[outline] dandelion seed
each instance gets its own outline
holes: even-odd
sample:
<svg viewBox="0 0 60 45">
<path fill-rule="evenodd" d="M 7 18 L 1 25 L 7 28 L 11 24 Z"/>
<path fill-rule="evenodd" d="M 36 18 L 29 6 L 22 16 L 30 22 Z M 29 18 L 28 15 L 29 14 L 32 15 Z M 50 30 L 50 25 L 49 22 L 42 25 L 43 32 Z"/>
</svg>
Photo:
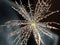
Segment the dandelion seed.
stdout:
<svg viewBox="0 0 60 45">
<path fill-rule="evenodd" d="M 42 37 L 40 33 L 42 32 L 44 35 L 47 35 L 48 37 L 53 38 L 51 33 L 48 31 L 49 29 L 53 28 L 53 29 L 58 29 L 59 28 L 53 27 L 48 25 L 47 23 L 55 23 L 55 24 L 60 25 L 59 23 L 55 23 L 55 22 L 38 22 L 43 19 L 48 17 L 48 16 L 51 16 L 53 14 L 59 12 L 59 10 L 51 12 L 49 14 L 45 15 L 45 13 L 48 13 L 50 11 L 49 9 L 50 9 L 51 6 L 50 2 L 48 0 L 47 1 L 44 1 L 44 0 L 38 0 L 34 11 L 34 14 L 32 14 L 32 9 L 31 9 L 31 6 L 29 0 L 28 0 L 28 6 L 30 10 L 30 13 L 27 12 L 23 4 L 22 4 L 22 1 L 20 0 L 20 5 L 17 3 L 17 1 L 15 1 L 15 3 L 18 6 L 18 9 L 15 8 L 13 5 L 12 8 L 20 14 L 26 19 L 24 21 L 20 20 L 20 22 L 17 20 L 14 21 L 14 20 L 12 21 L 13 23 L 10 24 L 14 26 L 14 25 L 20 24 L 19 25 L 26 25 L 24 27 L 22 27 L 19 29 L 10 33 L 12 35 L 10 35 L 10 38 L 13 37 L 14 35 L 18 34 L 18 36 L 16 36 L 16 38 L 14 39 L 14 41 L 11 42 L 15 43 L 15 45 L 18 45 L 19 42 L 21 41 L 20 45 L 23 45 L 24 44 L 24 45 L 27 45 L 27 42 L 29 38 L 32 31 L 33 31 L 33 35 L 34 35 L 35 41 L 36 41 L 37 45 L 40 45 L 42 43 L 42 44 L 45 44 L 42 38 L 41 38 Z M 5 23 L 6 25 L 9 24 L 11 21 L 9 23 Z M 30 14 L 32 15 L 30 16 Z M 19 10 L 18 10 L 19 9 Z M 17 39 L 18 39 L 18 40 Z M 25 41 L 25 42 L 24 42 Z"/>
</svg>

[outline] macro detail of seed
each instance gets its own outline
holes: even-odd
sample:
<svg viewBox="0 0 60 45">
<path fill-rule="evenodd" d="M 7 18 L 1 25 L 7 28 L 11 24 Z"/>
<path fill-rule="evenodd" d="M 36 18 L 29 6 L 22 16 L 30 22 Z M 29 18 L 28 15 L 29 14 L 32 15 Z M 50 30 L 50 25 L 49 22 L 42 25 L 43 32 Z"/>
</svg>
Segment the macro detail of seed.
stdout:
<svg viewBox="0 0 60 45">
<path fill-rule="evenodd" d="M 45 0 L 47 1 L 43 0 L 37 0 L 36 7 L 35 5 L 35 10 L 32 9 L 31 6 L 30 0 L 28 0 L 28 6 L 27 7 L 29 8 L 29 12 L 27 12 L 27 11 L 21 0 L 20 0 L 20 4 L 19 5 L 17 1 L 15 1 L 14 5 L 18 6 L 17 7 L 16 9 L 14 6 L 10 6 L 21 15 L 23 15 L 21 16 L 25 18 L 25 20 L 12 20 L 5 23 L 5 25 L 9 25 L 10 23 L 11 26 L 15 26 L 20 25 L 18 26 L 22 25 L 26 25 L 18 28 L 20 29 L 16 29 L 8 34 L 8 36 L 9 34 L 8 39 L 11 38 L 15 37 L 16 38 L 11 42 L 15 44 L 13 45 L 27 45 L 27 43 L 31 34 L 32 30 L 33 32 L 34 38 L 36 43 L 38 44 L 36 45 L 41 45 L 41 43 L 44 45 L 45 45 L 45 43 L 43 39 L 41 38 L 45 35 L 49 37 L 49 38 L 53 39 L 53 36 L 51 32 L 48 31 L 51 29 L 57 29 L 59 28 L 55 27 L 48 25 L 53 23 L 59 25 L 60 25 L 59 23 L 53 22 L 42 22 L 40 21 L 48 17 L 48 16 L 52 16 L 51 15 L 59 12 L 59 10 L 55 11 L 53 11 L 53 12 L 49 10 L 52 4 L 51 3 L 50 4 L 51 0 Z M 34 10 L 34 14 L 33 12 Z M 32 12 L 32 10 L 33 10 L 33 11 Z M 47 14 L 46 15 L 46 13 L 47 13 Z M 15 35 L 16 35 L 17 36 L 15 36 Z"/>
</svg>

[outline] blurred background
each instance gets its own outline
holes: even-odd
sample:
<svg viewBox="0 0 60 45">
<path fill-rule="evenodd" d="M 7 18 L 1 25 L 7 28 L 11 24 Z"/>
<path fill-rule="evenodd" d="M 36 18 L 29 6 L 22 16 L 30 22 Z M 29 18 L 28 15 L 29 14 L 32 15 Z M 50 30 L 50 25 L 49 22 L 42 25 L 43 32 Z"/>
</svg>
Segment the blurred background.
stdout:
<svg viewBox="0 0 60 45">
<path fill-rule="evenodd" d="M 15 0 L 0 0 L 0 25 L 4 24 L 6 21 L 9 21 L 9 20 L 20 20 L 20 19 L 25 19 L 14 10 L 12 9 L 10 4 L 9 1 L 12 1 L 15 2 Z M 43 19 L 43 21 L 50 21 L 53 22 L 54 21 L 54 22 L 57 22 L 60 23 L 60 12 L 59 13 L 53 14 L 52 16 L 50 16 L 45 19 Z M 60 10 L 60 0 L 53 0 L 51 2 L 52 5 L 50 9 L 51 11 Z M 49 24 L 56 27 L 59 28 L 59 29 L 55 30 L 52 29 L 51 30 L 53 33 L 57 34 L 59 37 L 58 45 L 60 45 L 60 25 L 56 25 L 56 24 Z M 34 38 L 32 37 L 33 34 L 31 34 L 31 37 L 29 38 L 28 45 L 31 44 L 31 45 L 37 45 L 34 43 L 35 41 L 34 41 Z M 31 0 L 31 2 L 33 5 L 32 6 L 35 7 L 35 5 L 37 0 Z M 24 5 L 27 6 L 27 0 L 22 0 L 22 1 Z M 2 37 L 0 36 L 0 41 L 1 41 L 0 43 L 4 42 L 4 43 L 6 43 L 4 38 L 1 40 Z M 19 0 L 16 0 L 19 3 Z M 2 40 L 4 40 L 3 42 Z M 31 42 L 32 41 L 32 42 Z M 31 42 L 31 43 L 30 42 Z"/>
</svg>

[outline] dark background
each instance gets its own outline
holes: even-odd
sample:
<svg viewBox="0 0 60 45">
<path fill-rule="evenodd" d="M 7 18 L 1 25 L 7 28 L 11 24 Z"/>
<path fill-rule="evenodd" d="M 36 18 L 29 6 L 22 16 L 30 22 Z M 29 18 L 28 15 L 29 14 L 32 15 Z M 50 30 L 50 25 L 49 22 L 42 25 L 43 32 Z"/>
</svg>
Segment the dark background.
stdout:
<svg viewBox="0 0 60 45">
<path fill-rule="evenodd" d="M 8 3 L 8 0 L 0 0 L 0 25 L 4 24 L 5 22 L 9 20 L 17 20 L 17 19 L 19 20 L 24 18 L 22 18 L 22 16 L 18 14 L 16 11 L 15 11 L 11 7 L 10 3 Z M 48 17 L 48 18 L 43 20 L 43 21 L 54 21 L 60 23 L 60 12 L 59 13 L 53 14 L 53 15 Z M 53 0 L 51 2 L 52 3 L 52 6 L 51 6 L 51 11 L 54 11 L 54 10 L 60 10 L 60 0 Z M 59 28 L 58 30 L 53 30 L 52 28 L 51 30 L 53 33 L 56 33 L 60 37 L 60 25 L 52 24 L 51 25 L 56 27 Z M 32 44 L 32 45 L 36 45 L 33 43 L 34 41 L 33 40 L 35 39 L 32 37 L 29 38 L 28 45 L 30 44 Z M 27 0 L 22 0 L 25 5 L 27 5 Z M 31 3 L 35 4 L 36 3 L 36 0 L 35 1 L 34 0 L 31 0 Z M 60 44 L 60 38 L 59 38 L 58 45 Z M 10 0 L 14 2 L 15 0 Z M 19 0 L 16 1 L 19 3 Z M 34 4 L 33 6 L 35 6 Z M 30 41 L 31 43 L 29 43 Z M 33 39 L 31 40 L 31 39 Z M 33 35 L 33 34 L 32 35 Z M 31 42 L 32 41 L 32 42 Z"/>
</svg>

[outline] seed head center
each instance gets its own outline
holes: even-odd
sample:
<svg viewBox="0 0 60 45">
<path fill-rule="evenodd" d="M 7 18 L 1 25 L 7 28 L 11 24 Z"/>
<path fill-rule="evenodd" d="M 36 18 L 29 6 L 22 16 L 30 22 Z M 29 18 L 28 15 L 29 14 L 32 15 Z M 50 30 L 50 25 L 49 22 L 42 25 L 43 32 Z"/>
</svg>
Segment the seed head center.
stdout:
<svg viewBox="0 0 60 45">
<path fill-rule="evenodd" d="M 37 22 L 33 21 L 31 22 L 31 26 L 35 28 L 36 27 L 36 23 Z"/>
</svg>

